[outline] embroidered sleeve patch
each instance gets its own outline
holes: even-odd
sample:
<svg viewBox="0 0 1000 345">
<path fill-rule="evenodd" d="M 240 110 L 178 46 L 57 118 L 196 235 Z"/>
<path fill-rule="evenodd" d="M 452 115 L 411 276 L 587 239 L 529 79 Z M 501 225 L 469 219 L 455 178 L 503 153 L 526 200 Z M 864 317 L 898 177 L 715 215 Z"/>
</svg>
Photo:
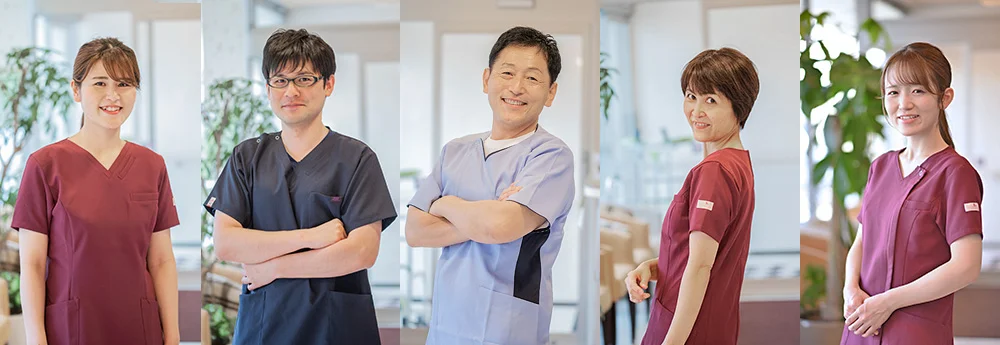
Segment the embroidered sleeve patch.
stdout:
<svg viewBox="0 0 1000 345">
<path fill-rule="evenodd" d="M 212 207 L 212 206 L 216 200 L 216 198 L 212 196 L 206 204 L 207 207 Z"/>
<path fill-rule="evenodd" d="M 697 204 L 696 207 L 702 209 L 709 210 L 707 211 L 712 211 L 714 206 L 714 203 L 710 201 L 704 200 L 697 200 Z"/>
<path fill-rule="evenodd" d="M 979 206 L 979 204 L 975 202 L 970 202 L 972 203 L 965 203 L 964 206 L 965 212 L 971 212 L 975 211 L 976 212 L 980 211 Z"/>
</svg>

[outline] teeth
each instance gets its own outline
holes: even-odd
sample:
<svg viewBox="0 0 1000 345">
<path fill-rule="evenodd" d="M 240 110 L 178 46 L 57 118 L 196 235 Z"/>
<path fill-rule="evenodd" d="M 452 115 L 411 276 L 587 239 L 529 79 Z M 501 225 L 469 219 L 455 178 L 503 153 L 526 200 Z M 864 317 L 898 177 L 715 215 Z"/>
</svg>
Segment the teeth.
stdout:
<svg viewBox="0 0 1000 345">
<path fill-rule="evenodd" d="M 515 105 L 524 105 L 527 103 L 514 100 L 508 99 L 503 99 L 504 102 L 508 104 Z"/>
<path fill-rule="evenodd" d="M 905 120 L 914 119 L 919 116 L 915 115 L 911 115 L 909 116 L 902 116 L 898 117 L 902 120 Z"/>
<path fill-rule="evenodd" d="M 705 128 L 709 126 L 708 124 L 704 123 L 700 123 L 696 122 L 695 124 L 694 122 L 694 126 L 700 128 Z"/>
<path fill-rule="evenodd" d="M 120 110 L 120 107 L 115 107 L 111 106 L 113 107 L 103 107 L 104 110 L 112 112 Z"/>
</svg>

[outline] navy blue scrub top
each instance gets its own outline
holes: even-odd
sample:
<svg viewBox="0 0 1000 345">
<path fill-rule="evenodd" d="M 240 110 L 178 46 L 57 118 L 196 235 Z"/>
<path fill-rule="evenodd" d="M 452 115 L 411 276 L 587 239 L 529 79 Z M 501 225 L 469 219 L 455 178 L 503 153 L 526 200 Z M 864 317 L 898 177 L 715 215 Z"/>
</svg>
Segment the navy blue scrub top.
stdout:
<svg viewBox="0 0 1000 345">
<path fill-rule="evenodd" d="M 396 210 L 375 153 L 361 141 L 332 131 L 307 155 L 297 162 L 288 155 L 282 143 L 281 133 L 266 133 L 257 138 L 246 140 L 237 146 L 204 205 L 212 215 L 217 209 L 234 218 L 245 228 L 274 231 L 314 227 L 338 217 L 347 231 L 381 220 L 383 230 L 396 219 Z M 244 284 L 238 312 L 233 344 L 379 344 L 378 330 L 367 270 L 362 270 L 344 276 L 329 278 L 279 279 L 251 293 Z"/>
</svg>

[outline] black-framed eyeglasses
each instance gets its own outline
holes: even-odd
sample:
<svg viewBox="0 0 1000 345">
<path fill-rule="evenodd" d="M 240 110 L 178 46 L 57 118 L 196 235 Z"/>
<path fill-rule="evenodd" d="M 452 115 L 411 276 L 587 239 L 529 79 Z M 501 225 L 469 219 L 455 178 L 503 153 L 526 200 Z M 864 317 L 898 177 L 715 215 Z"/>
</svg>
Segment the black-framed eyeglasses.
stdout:
<svg viewBox="0 0 1000 345">
<path fill-rule="evenodd" d="M 322 78 L 318 76 L 306 75 L 301 75 L 293 78 L 277 77 L 273 77 L 268 80 L 267 83 L 270 87 L 279 89 L 284 88 L 288 86 L 290 82 L 295 84 L 298 87 L 309 87 L 317 83 Z"/>
</svg>

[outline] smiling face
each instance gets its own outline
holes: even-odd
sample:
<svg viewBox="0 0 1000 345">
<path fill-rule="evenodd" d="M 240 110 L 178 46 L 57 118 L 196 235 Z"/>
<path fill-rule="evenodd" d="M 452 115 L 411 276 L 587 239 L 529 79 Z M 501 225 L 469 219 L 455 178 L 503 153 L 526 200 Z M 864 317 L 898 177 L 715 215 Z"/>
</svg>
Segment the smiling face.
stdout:
<svg viewBox="0 0 1000 345">
<path fill-rule="evenodd" d="M 925 86 L 917 84 L 897 84 L 890 77 L 885 87 L 885 94 L 883 100 L 889 123 L 903 135 L 909 137 L 930 135 L 938 131 L 942 107 L 946 107 L 953 97 L 953 90 L 949 87 L 941 97 L 934 94 Z"/>
<path fill-rule="evenodd" d="M 276 88 L 269 85 L 267 89 L 268 98 L 273 111 L 284 125 L 294 125 L 310 123 L 320 116 L 327 97 L 331 96 L 334 85 L 334 75 L 325 80 L 314 69 L 311 63 L 306 62 L 294 69 L 291 63 L 284 68 L 271 74 L 271 81 L 281 78 L 287 79 L 287 86 L 280 88 Z M 319 78 L 316 82 L 309 86 L 300 86 L 296 84 L 296 79 L 301 83 L 312 77 Z"/>
<path fill-rule="evenodd" d="M 704 143 L 724 143 L 738 134 L 740 129 L 738 121 L 730 100 L 718 92 L 703 94 L 698 94 L 688 89 L 685 93 L 685 100 L 683 106 L 685 116 L 692 130 L 692 135 L 696 141 Z"/>
<path fill-rule="evenodd" d="M 73 96 L 75 101 L 81 103 L 83 109 L 85 125 L 93 125 L 112 130 L 119 129 L 124 122 L 128 119 L 133 109 L 136 97 L 136 87 L 129 82 L 114 79 L 105 67 L 103 61 L 99 60 L 93 64 L 81 82 L 73 82 Z"/>
<path fill-rule="evenodd" d="M 489 103 L 493 113 L 493 121 L 495 125 L 499 125 L 509 129 L 521 128 L 536 124 L 543 107 L 551 106 L 557 90 L 557 83 L 552 82 L 547 70 L 546 58 L 541 50 L 537 47 L 516 46 L 512 45 L 500 51 L 493 65 L 486 69 L 483 74 L 483 90 L 488 96 Z"/>
</svg>

